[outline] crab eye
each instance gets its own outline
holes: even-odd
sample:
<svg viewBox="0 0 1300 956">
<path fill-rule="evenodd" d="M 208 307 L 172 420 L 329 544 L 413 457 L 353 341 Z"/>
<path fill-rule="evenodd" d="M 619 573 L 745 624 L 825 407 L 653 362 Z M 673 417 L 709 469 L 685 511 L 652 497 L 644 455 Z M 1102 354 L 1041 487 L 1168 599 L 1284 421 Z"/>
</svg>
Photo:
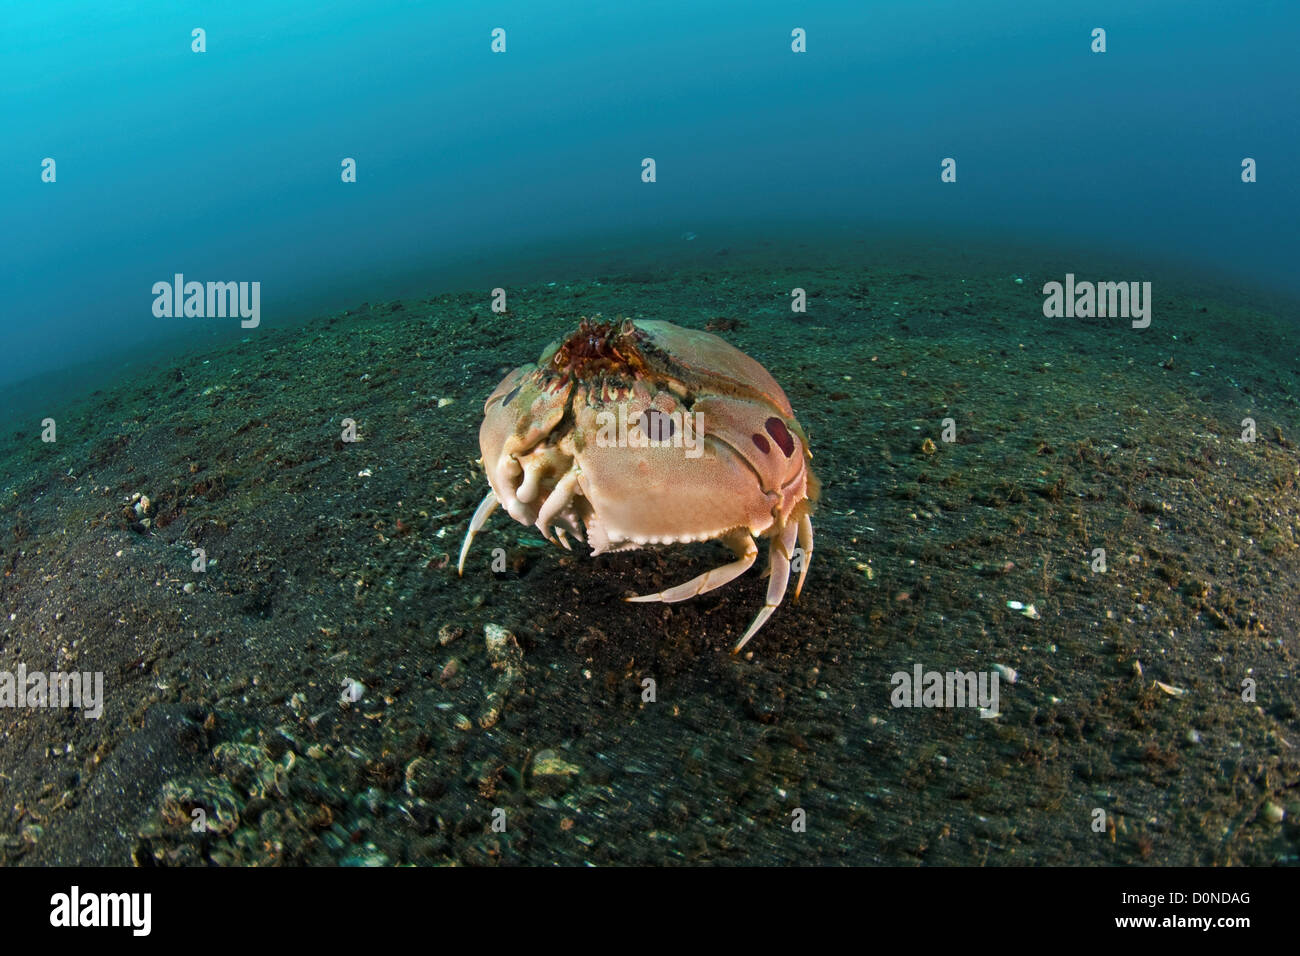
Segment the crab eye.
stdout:
<svg viewBox="0 0 1300 956">
<path fill-rule="evenodd" d="M 769 417 L 765 423 L 765 430 L 782 450 L 783 454 L 787 457 L 791 457 L 795 446 L 794 441 L 783 421 L 775 417 Z"/>
</svg>

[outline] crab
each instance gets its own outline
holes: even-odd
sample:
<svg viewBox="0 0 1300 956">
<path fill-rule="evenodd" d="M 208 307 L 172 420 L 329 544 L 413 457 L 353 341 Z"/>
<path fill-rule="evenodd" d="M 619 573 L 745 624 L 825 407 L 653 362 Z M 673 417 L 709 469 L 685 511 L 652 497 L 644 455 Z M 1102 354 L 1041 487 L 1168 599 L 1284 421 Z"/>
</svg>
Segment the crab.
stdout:
<svg viewBox="0 0 1300 956">
<path fill-rule="evenodd" d="M 795 596 L 800 595 L 813 553 L 812 513 L 821 488 L 811 469 L 807 439 L 781 387 L 758 362 L 714 334 L 651 320 L 600 322 L 583 318 L 576 332 L 544 349 L 538 361 L 512 370 L 486 400 L 480 434 L 482 462 L 490 488 L 470 520 L 457 565 L 461 575 L 473 540 L 499 505 L 521 524 L 535 526 L 548 541 L 571 550 L 569 535 L 590 545 L 593 555 L 648 546 L 718 540 L 730 549 L 736 559 L 664 591 L 624 599 L 636 602 L 678 602 L 730 583 L 754 564 L 758 553 L 754 537 L 769 537 L 769 582 L 765 603 L 732 651 L 739 652 L 783 602 L 793 562 L 798 573 Z"/>
</svg>

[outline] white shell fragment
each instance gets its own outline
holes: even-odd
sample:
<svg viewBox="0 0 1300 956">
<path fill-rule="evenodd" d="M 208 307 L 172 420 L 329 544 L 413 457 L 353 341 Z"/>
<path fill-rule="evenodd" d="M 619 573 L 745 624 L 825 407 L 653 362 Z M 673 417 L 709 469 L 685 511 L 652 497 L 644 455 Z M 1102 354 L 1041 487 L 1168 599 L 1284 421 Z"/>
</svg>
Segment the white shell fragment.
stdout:
<svg viewBox="0 0 1300 956">
<path fill-rule="evenodd" d="M 1025 604 L 1019 601 L 1010 600 L 1006 602 L 1008 608 L 1019 612 L 1024 616 L 1030 619 L 1038 619 L 1039 615 L 1034 604 Z"/>
</svg>

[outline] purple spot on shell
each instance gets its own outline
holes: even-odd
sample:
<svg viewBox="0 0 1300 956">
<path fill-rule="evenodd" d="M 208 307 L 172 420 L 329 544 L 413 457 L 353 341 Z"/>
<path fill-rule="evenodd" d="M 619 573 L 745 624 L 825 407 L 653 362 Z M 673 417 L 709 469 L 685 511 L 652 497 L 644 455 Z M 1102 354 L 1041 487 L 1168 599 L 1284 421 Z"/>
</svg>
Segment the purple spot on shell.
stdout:
<svg viewBox="0 0 1300 956">
<path fill-rule="evenodd" d="M 673 437 L 675 430 L 675 425 L 671 417 L 655 408 L 642 413 L 640 420 L 641 432 L 652 442 L 667 442 Z"/>
<path fill-rule="evenodd" d="M 770 445 L 766 438 L 759 434 L 756 433 L 751 436 L 753 442 L 761 453 L 766 454 L 770 451 Z"/>
<path fill-rule="evenodd" d="M 786 457 L 790 457 L 793 453 L 795 446 L 794 440 L 783 421 L 775 417 L 771 417 L 766 420 L 765 429 L 780 448 Z"/>
<path fill-rule="evenodd" d="M 502 401 L 502 406 L 508 405 L 518 394 L 522 386 L 516 386 Z"/>
</svg>

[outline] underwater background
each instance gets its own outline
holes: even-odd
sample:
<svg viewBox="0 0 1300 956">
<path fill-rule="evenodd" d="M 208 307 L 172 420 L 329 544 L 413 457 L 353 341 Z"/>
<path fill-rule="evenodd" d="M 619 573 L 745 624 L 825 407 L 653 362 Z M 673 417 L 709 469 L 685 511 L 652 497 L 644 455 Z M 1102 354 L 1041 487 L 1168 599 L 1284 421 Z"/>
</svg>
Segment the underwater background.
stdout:
<svg viewBox="0 0 1300 956">
<path fill-rule="evenodd" d="M 9 8 L 0 19 L 0 291 L 0 398 L 8 413 L 0 454 L 0 863 L 133 865 L 656 864 L 1293 864 L 1300 859 L 1300 454 L 1296 240 L 1300 7 L 1288 2 L 351 3 L 68 3 Z M 498 512 L 460 577 L 456 554 L 485 486 L 478 437 L 484 401 L 505 375 L 591 316 L 623 316 L 712 330 L 762 363 L 790 396 L 823 488 L 809 577 L 738 657 L 728 653 L 764 600 L 766 557 L 733 584 L 679 605 L 625 604 L 623 597 L 676 585 L 723 562 L 717 543 L 591 556 L 561 551 Z M 1046 284 L 1079 280 L 1151 283 L 1149 327 L 1120 316 L 1045 316 Z M 893 691 L 913 671 L 1000 676 L 1000 713 L 899 704 Z M 156 284 L 185 281 L 259 283 L 258 318 L 161 314 Z M 102 717 L 7 699 L 5 674 L 101 673 Z"/>
<path fill-rule="evenodd" d="M 1299 149 L 1294 54 L 1300 10 L 1290 2 L 916 2 L 512 3 L 96 3 L 72 1 L 8 9 L 0 26 L 6 134 L 0 169 L 5 310 L 0 382 L 214 330 L 212 322 L 154 319 L 150 286 L 179 272 L 199 280 L 261 280 L 264 322 L 278 324 L 360 301 L 420 293 L 490 272 L 505 282 L 514 263 L 506 250 L 617 234 L 624 248 L 751 221 L 845 223 L 860 235 L 883 237 L 909 230 L 981 244 L 996 236 L 1098 246 L 1295 290 L 1294 241 L 1300 186 L 1280 163 Z M 1242 158 L 1260 162 L 1258 183 L 1241 183 Z M 655 184 L 642 183 L 640 161 L 650 155 L 659 167 Z M 957 183 L 940 183 L 940 160 L 957 159 Z M 356 183 L 340 183 L 342 158 L 357 160 Z M 191 29 L 206 29 L 207 53 L 191 53 Z M 807 54 L 791 52 L 793 28 L 807 31 Z M 42 182 L 40 161 L 57 161 L 57 184 Z M 1095 27 L 1107 30 L 1106 53 L 1090 52 Z M 491 30 L 506 30 L 506 52 L 493 54 Z"/>
</svg>

